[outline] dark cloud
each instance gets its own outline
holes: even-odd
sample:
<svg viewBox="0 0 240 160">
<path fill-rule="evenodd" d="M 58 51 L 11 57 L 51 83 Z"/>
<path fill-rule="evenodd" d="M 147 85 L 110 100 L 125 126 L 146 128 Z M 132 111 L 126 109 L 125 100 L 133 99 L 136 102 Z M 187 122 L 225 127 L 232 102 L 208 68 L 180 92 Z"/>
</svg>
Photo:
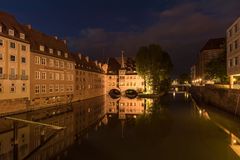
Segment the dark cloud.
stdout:
<svg viewBox="0 0 240 160">
<path fill-rule="evenodd" d="M 187 1 L 168 8 L 162 11 L 153 11 L 150 18 L 155 19 L 155 22 L 147 27 L 143 28 L 133 25 L 129 32 L 111 32 L 101 28 L 87 28 L 80 31 L 79 37 L 67 37 L 70 43 L 70 47 L 90 55 L 97 58 L 100 58 L 111 55 L 115 56 L 119 55 L 121 50 L 125 49 L 127 54 L 133 56 L 141 45 L 146 45 L 150 43 L 159 43 L 163 48 L 169 52 L 173 60 L 175 67 L 175 73 L 184 72 L 188 72 L 190 67 L 194 62 L 195 57 L 208 38 L 212 38 L 225 36 L 225 32 L 228 25 L 239 16 L 240 0 L 213 0 L 209 1 L 203 0 L 197 1 Z M 127 21 L 126 18 L 121 17 L 118 21 Z M 141 20 L 145 22 L 145 19 Z"/>
</svg>

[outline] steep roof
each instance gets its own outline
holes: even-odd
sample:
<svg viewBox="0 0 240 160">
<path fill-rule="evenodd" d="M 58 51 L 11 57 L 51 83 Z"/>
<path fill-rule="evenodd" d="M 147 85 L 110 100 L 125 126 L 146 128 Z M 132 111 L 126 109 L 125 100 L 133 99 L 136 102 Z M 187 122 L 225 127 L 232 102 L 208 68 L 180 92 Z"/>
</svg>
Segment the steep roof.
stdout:
<svg viewBox="0 0 240 160">
<path fill-rule="evenodd" d="M 202 51 L 206 50 L 219 49 L 223 49 L 225 44 L 226 40 L 225 38 L 216 38 L 214 39 L 209 39 L 202 49 L 200 50 Z"/>
<path fill-rule="evenodd" d="M 2 26 L 2 33 L 0 33 L 1 34 L 8 37 L 9 38 L 15 39 L 26 42 L 26 40 L 22 39 L 20 39 L 20 33 L 24 33 L 25 35 L 24 31 L 23 26 L 17 21 L 15 17 L 7 13 L 0 11 L 0 26 Z M 10 36 L 8 33 L 9 29 L 15 30 L 14 31 L 14 36 Z"/>
</svg>

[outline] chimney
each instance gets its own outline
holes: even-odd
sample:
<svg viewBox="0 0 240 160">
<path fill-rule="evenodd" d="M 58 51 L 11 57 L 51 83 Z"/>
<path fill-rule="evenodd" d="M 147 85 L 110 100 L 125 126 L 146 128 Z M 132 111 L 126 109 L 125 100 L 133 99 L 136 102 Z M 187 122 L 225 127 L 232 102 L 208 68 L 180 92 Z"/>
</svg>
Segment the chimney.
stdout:
<svg viewBox="0 0 240 160">
<path fill-rule="evenodd" d="M 82 57 L 81 53 L 78 54 L 78 55 L 78 56 L 81 61 Z"/>
<path fill-rule="evenodd" d="M 28 25 L 26 25 L 28 29 L 32 29 L 32 27 L 29 23 Z"/>
<path fill-rule="evenodd" d="M 96 60 L 94 61 L 96 66 L 98 65 L 98 61 Z"/>
<path fill-rule="evenodd" d="M 59 38 L 56 36 L 53 37 L 57 40 Z"/>
<path fill-rule="evenodd" d="M 89 62 L 89 57 L 87 56 L 85 57 L 87 62 Z"/>
</svg>

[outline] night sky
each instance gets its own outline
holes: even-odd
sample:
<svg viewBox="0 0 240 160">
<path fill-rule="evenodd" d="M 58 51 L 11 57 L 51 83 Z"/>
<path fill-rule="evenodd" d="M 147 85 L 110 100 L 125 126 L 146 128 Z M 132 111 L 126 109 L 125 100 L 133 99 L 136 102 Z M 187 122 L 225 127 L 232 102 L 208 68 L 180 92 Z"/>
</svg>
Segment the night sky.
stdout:
<svg viewBox="0 0 240 160">
<path fill-rule="evenodd" d="M 78 51 L 89 56 L 94 59 L 102 59 L 108 56 L 119 56 L 123 48 L 128 56 L 134 56 L 140 46 L 152 43 L 160 44 L 170 54 L 174 64 L 174 75 L 190 71 L 190 66 L 195 62 L 196 56 L 203 45 L 210 38 L 216 38 L 225 36 L 226 29 L 240 14 L 240 0 L 120 0 L 42 0 L 1 0 L 0 10 L 10 13 L 16 17 L 22 24 L 31 24 L 34 28 L 51 35 L 55 35 L 68 40 L 69 47 L 74 51 Z"/>
</svg>

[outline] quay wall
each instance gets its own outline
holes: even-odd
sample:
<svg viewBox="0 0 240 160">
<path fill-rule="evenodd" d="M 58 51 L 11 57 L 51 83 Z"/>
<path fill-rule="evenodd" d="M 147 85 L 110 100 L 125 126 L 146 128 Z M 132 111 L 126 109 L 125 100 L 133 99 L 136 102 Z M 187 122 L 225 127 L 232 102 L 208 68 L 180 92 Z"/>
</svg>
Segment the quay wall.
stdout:
<svg viewBox="0 0 240 160">
<path fill-rule="evenodd" d="M 210 104 L 218 108 L 226 111 L 236 115 L 240 116 L 240 90 L 232 89 L 218 88 L 211 86 L 192 86 L 190 90 L 191 93 L 193 97 L 197 99 L 199 101 L 201 101 L 205 103 Z"/>
</svg>

